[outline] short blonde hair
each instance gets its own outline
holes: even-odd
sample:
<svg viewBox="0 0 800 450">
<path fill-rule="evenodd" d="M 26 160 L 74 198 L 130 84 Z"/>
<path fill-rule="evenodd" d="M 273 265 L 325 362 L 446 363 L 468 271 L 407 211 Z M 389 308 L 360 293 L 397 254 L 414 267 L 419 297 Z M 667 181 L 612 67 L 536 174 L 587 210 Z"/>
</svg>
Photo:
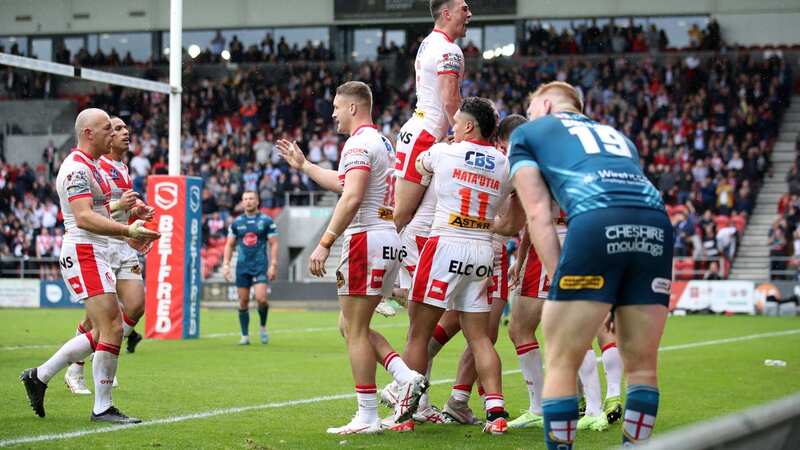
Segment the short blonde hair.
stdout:
<svg viewBox="0 0 800 450">
<path fill-rule="evenodd" d="M 366 106 L 371 110 L 373 105 L 373 99 L 370 87 L 366 84 L 360 81 L 349 81 L 339 86 L 336 91 L 336 95 L 350 96 L 356 99 Z"/>
<path fill-rule="evenodd" d="M 570 106 L 574 108 L 579 112 L 583 112 L 583 97 L 580 91 L 570 84 L 562 81 L 554 81 L 540 85 L 530 96 L 531 100 L 536 97 L 551 94 L 560 97 Z"/>
</svg>

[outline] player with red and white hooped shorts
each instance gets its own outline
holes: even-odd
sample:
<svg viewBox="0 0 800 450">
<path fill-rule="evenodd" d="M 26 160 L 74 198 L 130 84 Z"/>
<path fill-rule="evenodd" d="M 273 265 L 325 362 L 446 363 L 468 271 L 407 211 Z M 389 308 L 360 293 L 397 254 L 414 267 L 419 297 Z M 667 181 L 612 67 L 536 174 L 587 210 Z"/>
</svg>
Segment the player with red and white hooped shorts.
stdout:
<svg viewBox="0 0 800 450">
<path fill-rule="evenodd" d="M 414 166 L 418 156 L 446 137 L 450 121 L 445 107 L 439 82 L 439 77 L 456 76 L 456 84 L 460 86 L 464 73 L 464 58 L 461 49 L 444 31 L 435 28 L 421 43 L 415 61 L 416 87 L 417 102 L 414 114 L 402 127 L 397 138 L 396 176 L 411 183 L 422 184 L 424 179 Z M 422 197 L 412 220 L 406 225 L 401 234 L 401 241 L 406 253 L 403 266 L 404 270 L 400 273 L 400 289 L 410 289 L 411 279 L 418 263 L 421 249 L 429 235 L 436 205 L 435 194 L 428 190 Z"/>
<path fill-rule="evenodd" d="M 455 118 L 455 144 L 438 144 L 420 155 L 417 162 L 418 171 L 431 176 L 429 190 L 436 193 L 436 206 L 431 235 L 424 246 L 413 280 L 409 298 L 414 304 L 406 353 L 411 367 L 417 367 L 428 363 L 428 346 L 437 322 L 446 310 L 457 311 L 463 331 L 471 350 L 479 360 L 493 362 L 477 367 L 478 374 L 488 391 L 486 404 L 487 424 L 483 431 L 499 434 L 505 432 L 505 410 L 500 383 L 500 364 L 486 326 L 491 308 L 488 289 L 493 274 L 495 257 L 491 228 L 495 216 L 508 195 L 509 187 L 507 157 L 486 140 L 494 131 L 496 120 L 493 104 L 486 99 L 470 98 L 464 100 Z"/>
</svg>

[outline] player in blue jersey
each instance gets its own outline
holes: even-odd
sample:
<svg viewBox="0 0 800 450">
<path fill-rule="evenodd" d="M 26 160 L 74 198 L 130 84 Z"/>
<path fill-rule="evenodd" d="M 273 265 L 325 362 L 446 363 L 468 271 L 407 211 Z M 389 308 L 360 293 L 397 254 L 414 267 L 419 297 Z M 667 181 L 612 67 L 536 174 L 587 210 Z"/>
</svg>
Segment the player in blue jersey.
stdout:
<svg viewBox="0 0 800 450">
<path fill-rule="evenodd" d="M 269 281 L 274 279 L 277 271 L 278 239 L 277 227 L 271 218 L 258 210 L 258 197 L 255 191 L 246 191 L 241 198 L 245 213 L 235 219 L 229 228 L 223 262 L 223 273 L 226 280 L 232 282 L 232 273 L 230 263 L 235 246 L 237 251 L 237 258 L 235 282 L 239 299 L 239 320 L 241 328 L 241 345 L 249 345 L 249 309 L 250 289 L 253 288 L 260 320 L 260 339 L 262 344 L 267 344 L 269 340 L 266 325 L 269 308 L 267 298 Z M 267 249 L 267 242 L 270 248 L 268 256 Z"/>
<path fill-rule="evenodd" d="M 571 449 L 578 421 L 578 399 L 576 395 L 576 374 L 597 331 L 610 311 L 614 312 L 613 322 L 628 381 L 627 399 L 623 427 L 623 442 L 643 442 L 650 437 L 655 421 L 659 398 L 657 383 L 657 353 L 665 322 L 671 282 L 672 230 L 659 193 L 645 177 L 639 165 L 639 154 L 631 141 L 612 127 L 595 122 L 582 114 L 582 97 L 575 88 L 564 82 L 552 82 L 539 87 L 532 95 L 528 112 L 531 122 L 521 126 L 512 134 L 510 149 L 511 173 L 518 200 L 523 207 L 531 239 L 553 283 L 542 316 L 544 338 L 547 344 L 543 410 L 547 449 Z M 551 194 L 567 214 L 568 231 L 561 250 L 552 218 Z"/>
</svg>

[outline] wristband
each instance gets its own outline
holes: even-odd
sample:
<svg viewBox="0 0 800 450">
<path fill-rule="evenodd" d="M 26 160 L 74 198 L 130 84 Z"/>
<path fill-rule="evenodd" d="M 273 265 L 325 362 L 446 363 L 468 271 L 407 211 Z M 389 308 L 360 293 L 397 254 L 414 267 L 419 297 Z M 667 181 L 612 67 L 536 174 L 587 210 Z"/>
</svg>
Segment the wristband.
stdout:
<svg viewBox="0 0 800 450">
<path fill-rule="evenodd" d="M 325 231 L 325 232 L 320 240 L 319 245 L 324 248 L 330 249 L 338 236 L 338 235 L 329 229 Z"/>
</svg>

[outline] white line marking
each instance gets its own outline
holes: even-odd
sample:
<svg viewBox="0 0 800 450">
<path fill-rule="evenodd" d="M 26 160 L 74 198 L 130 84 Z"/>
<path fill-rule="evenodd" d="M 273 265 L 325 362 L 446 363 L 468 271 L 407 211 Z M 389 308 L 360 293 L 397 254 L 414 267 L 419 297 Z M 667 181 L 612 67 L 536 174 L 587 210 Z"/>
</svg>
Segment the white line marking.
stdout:
<svg viewBox="0 0 800 450">
<path fill-rule="evenodd" d="M 129 425 L 111 426 L 99 428 L 78 430 L 70 432 L 27 436 L 0 441 L 0 447 L 38 442 L 62 440 L 110 432 L 120 432 L 125 430 L 165 424 L 169 424 L 192 420 L 259 410 L 301 405 L 321 402 L 354 398 L 356 394 L 349 393 L 336 395 L 324 396 L 247 406 L 211 410 L 203 412 L 151 420 L 137 424 Z M 674 345 L 660 348 L 659 352 L 664 352 L 731 343 L 766 338 L 800 334 L 800 329 L 757 334 Z M 434 380 L 431 384 L 436 385 L 452 383 L 453 379 Z M 519 369 L 503 371 L 504 375 L 519 373 Z"/>
<path fill-rule="evenodd" d="M 309 327 L 311 328 L 289 329 L 278 329 L 269 331 L 270 334 L 308 333 L 315 332 L 339 331 L 339 327 Z M 5 346 L 0 347 L 0 351 L 10 351 L 34 349 L 53 348 L 57 348 L 64 344 L 42 344 L 38 345 L 27 345 Z M 201 339 L 213 339 L 227 337 L 239 336 L 239 333 L 212 333 L 210 334 L 201 335 Z M 395 323 L 391 324 L 383 324 L 373 325 L 372 328 L 377 329 L 404 328 L 408 328 L 408 323 Z M 156 340 L 151 342 L 160 342 Z"/>
</svg>

